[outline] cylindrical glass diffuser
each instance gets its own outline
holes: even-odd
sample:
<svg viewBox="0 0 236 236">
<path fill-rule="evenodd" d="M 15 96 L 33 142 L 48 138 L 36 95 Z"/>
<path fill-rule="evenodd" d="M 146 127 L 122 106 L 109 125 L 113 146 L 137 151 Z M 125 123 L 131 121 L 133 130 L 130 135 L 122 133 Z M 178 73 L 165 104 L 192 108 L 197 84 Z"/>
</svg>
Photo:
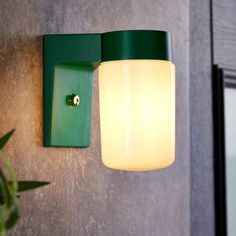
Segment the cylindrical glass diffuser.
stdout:
<svg viewBox="0 0 236 236">
<path fill-rule="evenodd" d="M 99 92 L 100 114 L 101 144 L 102 160 L 105 166 L 115 169 L 137 171 L 150 170 L 167 167 L 174 161 L 175 143 L 175 69 L 174 65 L 170 60 L 170 38 L 169 33 L 160 31 L 119 31 L 104 34 L 102 40 L 103 44 L 102 59 L 103 60 L 99 68 Z"/>
</svg>

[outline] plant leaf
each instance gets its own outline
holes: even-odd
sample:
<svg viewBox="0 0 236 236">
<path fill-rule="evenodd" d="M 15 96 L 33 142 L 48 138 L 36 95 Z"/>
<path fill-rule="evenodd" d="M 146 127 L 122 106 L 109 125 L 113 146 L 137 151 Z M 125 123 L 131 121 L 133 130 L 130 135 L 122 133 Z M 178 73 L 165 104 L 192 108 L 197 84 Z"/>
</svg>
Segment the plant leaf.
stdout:
<svg viewBox="0 0 236 236">
<path fill-rule="evenodd" d="M 29 190 L 41 187 L 45 185 L 47 185 L 51 182 L 41 181 L 18 181 L 18 192 L 26 191 Z"/>
<path fill-rule="evenodd" d="M 0 138 L 0 149 L 2 149 L 8 141 L 10 137 L 11 137 L 15 130 L 14 129 L 10 131 L 6 134 Z"/>
<path fill-rule="evenodd" d="M 11 184 L 11 189 L 15 192 L 17 192 L 18 188 L 18 187 L 17 183 L 18 184 L 16 176 L 12 167 L 9 161 L 5 159 L 3 160 L 4 162 L 5 168 L 7 169 L 9 177 L 12 180 L 9 182 L 8 180 L 8 183 L 12 183 Z"/>
<path fill-rule="evenodd" d="M 1 206 L 0 208 L 0 235 L 3 236 L 6 234 L 5 223 L 4 212 Z"/>
<path fill-rule="evenodd" d="M 7 208 L 8 207 L 12 204 L 12 197 L 10 189 L 10 185 L 9 185 L 7 180 L 5 176 L 1 170 L 0 173 L 0 187 L 2 191 L 3 200 L 4 204 L 6 204 Z"/>
<path fill-rule="evenodd" d="M 8 176 L 12 181 L 8 181 L 7 177 L 5 175 L 1 168 L 0 171 L 0 195 L 1 193 L 0 200 L 0 221 L 1 219 L 0 228 L 0 232 L 3 232 L 0 235 L 5 235 L 5 229 L 9 229 L 13 227 L 17 221 L 20 216 L 19 209 L 19 205 L 17 197 L 17 182 L 15 174 L 9 162 L 2 158 L 2 163 L 1 163 L 4 169 L 6 169 Z"/>
<path fill-rule="evenodd" d="M 13 227 L 16 223 L 20 216 L 20 212 L 18 203 L 17 202 L 16 200 L 13 205 L 9 210 L 9 214 L 8 218 L 6 222 L 6 229 L 9 229 Z"/>
</svg>

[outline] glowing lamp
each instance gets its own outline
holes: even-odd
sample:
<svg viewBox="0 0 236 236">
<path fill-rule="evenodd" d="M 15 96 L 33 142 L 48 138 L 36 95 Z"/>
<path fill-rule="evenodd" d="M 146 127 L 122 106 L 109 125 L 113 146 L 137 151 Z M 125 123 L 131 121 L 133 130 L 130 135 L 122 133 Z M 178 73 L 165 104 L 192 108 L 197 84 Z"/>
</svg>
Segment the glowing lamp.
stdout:
<svg viewBox="0 0 236 236">
<path fill-rule="evenodd" d="M 106 167 L 115 169 L 137 171 L 158 169 L 166 167 L 173 163 L 175 154 L 175 67 L 172 62 L 170 33 L 162 31 L 144 30 L 130 30 L 128 31 L 115 31 L 102 34 L 76 35 L 67 35 L 66 46 L 62 43 L 66 40 L 57 35 L 53 42 L 60 40 L 60 48 L 66 48 L 64 57 L 68 59 L 59 63 L 57 59 L 53 63 L 54 73 L 50 75 L 52 85 L 61 91 L 57 96 L 55 91 L 48 98 L 51 105 L 55 104 L 56 108 L 50 110 L 50 124 L 44 132 L 51 134 L 45 138 L 45 146 L 89 146 L 90 134 L 90 119 L 91 87 L 92 71 L 98 66 L 100 117 L 101 149 L 102 161 Z M 52 36 L 46 36 L 45 41 L 45 48 L 50 48 L 49 42 Z M 68 52 L 73 53 L 79 53 L 78 58 L 69 59 Z M 67 103 L 58 105 L 58 99 L 66 97 Z M 44 78 L 44 83 L 47 90 L 48 79 Z M 74 121 L 75 125 L 68 124 L 67 120 Z M 64 118 L 58 117 L 62 111 Z M 82 85 L 84 79 L 85 85 Z M 83 131 L 81 125 L 84 126 Z"/>
</svg>

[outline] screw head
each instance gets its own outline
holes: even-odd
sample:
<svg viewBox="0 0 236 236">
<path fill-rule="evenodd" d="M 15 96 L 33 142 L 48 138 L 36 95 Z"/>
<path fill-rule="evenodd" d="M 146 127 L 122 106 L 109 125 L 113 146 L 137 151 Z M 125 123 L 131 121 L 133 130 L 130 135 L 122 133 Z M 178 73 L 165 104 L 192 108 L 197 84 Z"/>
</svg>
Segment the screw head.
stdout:
<svg viewBox="0 0 236 236">
<path fill-rule="evenodd" d="M 73 98 L 73 102 L 74 106 L 78 106 L 80 102 L 80 99 L 78 95 L 75 95 Z"/>
<path fill-rule="evenodd" d="M 80 98 L 79 95 L 73 94 L 72 95 L 68 95 L 66 98 L 66 102 L 68 105 L 75 106 L 79 106 L 80 102 Z"/>
</svg>

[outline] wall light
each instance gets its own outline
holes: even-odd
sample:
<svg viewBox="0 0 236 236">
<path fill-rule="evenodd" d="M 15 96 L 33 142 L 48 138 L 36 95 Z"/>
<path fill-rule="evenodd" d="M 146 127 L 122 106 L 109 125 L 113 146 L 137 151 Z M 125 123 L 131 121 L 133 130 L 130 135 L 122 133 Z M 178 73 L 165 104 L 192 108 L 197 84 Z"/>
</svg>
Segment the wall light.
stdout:
<svg viewBox="0 0 236 236">
<path fill-rule="evenodd" d="M 90 142 L 92 75 L 94 69 L 98 67 L 101 141 L 102 160 L 105 166 L 115 169 L 126 170 L 152 170 L 167 167 L 174 161 L 175 143 L 175 67 L 171 60 L 171 40 L 170 33 L 162 31 L 144 30 L 130 30 L 126 31 L 117 31 L 99 34 L 44 35 L 44 146 L 85 147 L 89 146 Z"/>
</svg>

